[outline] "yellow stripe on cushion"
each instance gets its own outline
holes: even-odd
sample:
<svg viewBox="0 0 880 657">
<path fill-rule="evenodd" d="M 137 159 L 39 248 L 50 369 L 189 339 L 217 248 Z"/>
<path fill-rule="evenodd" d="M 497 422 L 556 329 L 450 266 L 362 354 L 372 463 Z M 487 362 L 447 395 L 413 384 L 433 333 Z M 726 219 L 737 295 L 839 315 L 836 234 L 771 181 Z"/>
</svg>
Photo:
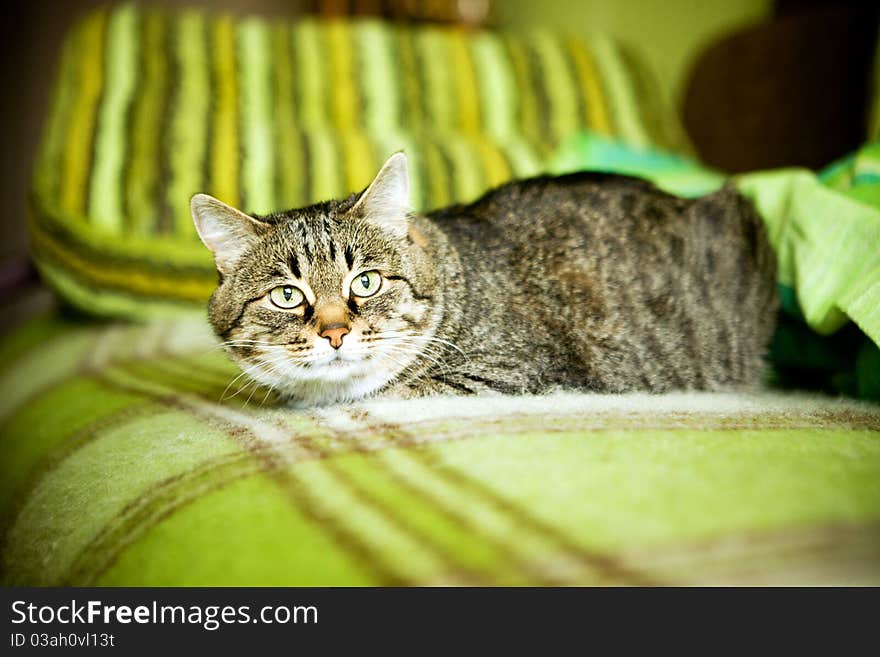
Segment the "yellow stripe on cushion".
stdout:
<svg viewBox="0 0 880 657">
<path fill-rule="evenodd" d="M 193 194 L 203 191 L 204 183 L 203 166 L 206 147 L 210 94 L 207 57 L 205 44 L 206 28 L 204 16 L 194 11 L 185 11 L 180 15 L 174 48 L 179 64 L 179 76 L 177 92 L 173 100 L 175 109 L 170 127 L 171 133 L 170 161 L 171 179 L 166 196 L 174 221 L 174 232 L 178 235 L 190 237 L 195 240 L 196 236 L 189 210 L 189 200 Z"/>
<path fill-rule="evenodd" d="M 576 39 L 572 38 L 566 41 L 580 81 L 579 86 L 584 97 L 584 104 L 587 114 L 585 118 L 586 122 L 593 130 L 602 134 L 610 135 L 612 130 L 606 106 L 606 102 L 592 57 L 583 43 Z"/>
<path fill-rule="evenodd" d="M 415 42 L 426 87 L 423 100 L 427 113 L 426 119 L 432 130 L 455 129 L 457 122 L 455 103 L 455 90 L 452 83 L 449 62 L 448 40 L 445 31 L 435 28 L 426 28 L 415 32 Z"/>
<path fill-rule="evenodd" d="M 65 210 L 78 215 L 85 215 L 85 200 L 92 148 L 97 106 L 103 82 L 103 63 L 104 35 L 107 19 L 107 11 L 103 9 L 91 14 L 83 21 L 80 37 L 81 44 L 77 94 L 71 111 L 65 150 L 65 172 L 62 178 L 61 201 Z"/>
<path fill-rule="evenodd" d="M 533 42 L 541 63 L 541 69 L 548 93 L 550 105 L 549 109 L 552 132 L 556 140 L 562 139 L 576 131 L 579 126 L 578 115 L 578 104 L 574 91 L 575 85 L 571 79 L 568 66 L 564 56 L 560 49 L 559 41 L 546 32 L 542 31 L 535 34 Z"/>
<path fill-rule="evenodd" d="M 214 68 L 213 85 L 215 91 L 214 100 L 212 155 L 210 166 L 210 185 L 211 193 L 230 205 L 238 207 L 241 201 L 239 191 L 239 174 L 238 89 L 238 80 L 236 70 L 235 23 L 231 16 L 221 16 L 212 25 L 213 41 L 211 48 Z"/>
<path fill-rule="evenodd" d="M 468 41 L 461 30 L 452 30 L 447 33 L 451 58 L 449 64 L 454 72 L 454 79 L 459 117 L 458 128 L 467 133 L 477 134 L 480 129 L 480 112 L 474 68 L 468 48 Z"/>
<path fill-rule="evenodd" d="M 308 165 L 312 173 L 311 180 L 312 185 L 305 203 L 311 203 L 323 201 L 338 197 L 342 193 L 344 184 L 334 141 L 336 134 L 332 129 L 311 129 L 306 134 L 308 140 L 311 159 Z"/>
<path fill-rule="evenodd" d="M 482 32 L 471 39 L 474 61 L 479 80 L 478 90 L 481 103 L 481 113 L 483 117 L 483 130 L 499 139 L 504 139 L 518 132 L 516 125 L 516 96 L 515 83 L 503 45 L 498 36 L 489 32 Z"/>
<path fill-rule="evenodd" d="M 391 130 L 396 130 L 401 127 L 400 106 L 400 97 L 401 91 L 399 83 L 395 78 L 395 65 L 392 59 L 390 28 L 376 21 L 370 21 L 359 24 L 355 31 L 361 82 L 360 88 L 365 97 L 366 127 L 376 133 Z"/>
<path fill-rule="evenodd" d="M 134 5 L 121 5 L 113 13 L 107 26 L 107 42 L 104 60 L 106 64 L 106 89 L 99 113 L 98 128 L 95 141 L 95 161 L 92 173 L 89 201 L 89 215 L 94 225 L 110 233 L 118 234 L 122 228 L 124 219 L 122 177 L 126 147 L 126 122 L 136 82 L 138 45 L 137 14 Z"/>
<path fill-rule="evenodd" d="M 616 119 L 617 127 L 617 133 L 629 144 L 635 146 L 647 146 L 650 141 L 639 118 L 636 107 L 636 100 L 632 94 L 632 88 L 627 76 L 626 71 L 614 44 L 606 35 L 596 34 L 592 41 L 595 58 L 599 68 L 603 73 L 603 77 L 607 82 L 607 90 Z"/>
<path fill-rule="evenodd" d="M 336 20 L 327 24 L 325 28 L 326 38 L 326 45 L 330 61 L 330 70 L 332 82 L 331 107 L 333 125 L 337 130 L 344 131 L 352 128 L 361 123 L 360 108 L 361 104 L 353 71 L 352 40 L 352 34 L 348 23 Z"/>
<path fill-rule="evenodd" d="M 426 177 L 428 184 L 427 189 L 428 199 L 425 204 L 426 207 L 433 208 L 441 207 L 450 204 L 453 196 L 449 168 L 440 147 L 436 141 L 425 142 L 424 149 L 424 162 Z"/>
<path fill-rule="evenodd" d="M 104 317 L 122 318 L 127 321 L 149 322 L 161 318 L 179 318 L 181 314 L 187 312 L 204 317 L 204 301 L 186 301 L 175 298 L 158 299 L 131 294 L 126 290 L 120 290 L 99 287 L 80 280 L 78 276 L 63 268 L 55 265 L 47 258 L 36 262 L 41 278 L 73 308 L 88 316 L 99 314 Z"/>
<path fill-rule="evenodd" d="M 307 129 L 325 125 L 327 121 L 324 115 L 325 101 L 325 82 L 329 76 L 321 50 L 322 44 L 316 23 L 312 20 L 305 20 L 295 25 L 293 33 L 293 43 L 298 64 L 298 73 L 299 97 L 302 103 L 299 112 L 300 124 Z"/>
<path fill-rule="evenodd" d="M 444 147 L 452 162 L 456 196 L 454 200 L 458 202 L 471 202 L 482 192 L 486 189 L 486 185 L 479 157 L 473 142 L 458 135 L 449 135 L 444 137 Z"/>
<path fill-rule="evenodd" d="M 272 129 L 272 120 L 269 109 L 270 103 L 268 30 L 265 22 L 254 19 L 247 19 L 241 23 L 238 35 L 242 83 L 240 99 L 243 161 L 242 166 L 242 179 L 245 201 L 248 211 L 259 213 L 267 213 L 275 210 L 274 185 L 274 167 Z"/>
<path fill-rule="evenodd" d="M 345 168 L 347 173 L 346 182 L 346 188 L 342 193 L 360 191 L 368 185 L 376 174 L 376 160 L 370 143 L 362 131 L 356 130 L 346 130 L 340 133 L 340 138 Z"/>
<path fill-rule="evenodd" d="M 514 75 L 514 86 L 518 103 L 517 125 L 519 133 L 532 138 L 538 138 L 541 134 L 538 116 L 537 100 L 535 96 L 536 92 L 531 81 L 527 57 L 523 44 L 520 39 L 506 35 L 504 39 Z"/>
<path fill-rule="evenodd" d="M 42 194 L 57 199 L 59 181 L 62 176 L 62 164 L 66 155 L 64 147 L 73 105 L 80 92 L 75 76 L 81 47 L 79 30 L 74 30 L 64 41 L 52 104 L 47 116 L 46 125 L 37 159 L 34 176 L 34 187 Z"/>
<path fill-rule="evenodd" d="M 543 163 L 543 159 L 538 149 L 526 140 L 521 138 L 505 140 L 501 145 L 506 155 L 514 174 L 513 177 L 520 178 L 530 177 L 542 172 Z"/>
<path fill-rule="evenodd" d="M 484 137 L 479 135 L 475 137 L 475 144 L 482 162 L 485 176 L 485 188 L 493 188 L 511 179 L 511 171 L 506 159 L 495 144 Z"/>
<path fill-rule="evenodd" d="M 143 74 L 133 111 L 130 133 L 131 146 L 126 187 L 128 214 L 127 233 L 144 236 L 153 232 L 157 219 L 156 196 L 160 164 L 157 146 L 161 140 L 160 124 L 163 106 L 168 92 L 165 41 L 167 26 L 165 16 L 157 11 L 144 14 L 143 44 L 140 50 Z"/>
<path fill-rule="evenodd" d="M 161 274 L 155 271 L 145 272 L 133 267 L 128 267 L 112 262 L 102 263 L 80 255 L 63 243 L 58 243 L 33 220 L 30 233 L 34 251 L 39 257 L 38 262 L 45 257 L 49 263 L 61 265 L 66 270 L 86 280 L 93 286 L 122 290 L 130 294 L 138 294 L 148 297 L 160 297 L 200 302 L 206 301 L 217 285 L 215 273 L 206 271 L 204 275 L 182 274 L 170 267 Z"/>
<path fill-rule="evenodd" d="M 419 81 L 423 78 L 419 70 L 417 50 L 415 41 L 414 32 L 403 27 L 396 27 L 394 31 L 394 39 L 399 84 L 403 103 L 401 122 L 401 128 L 414 132 L 420 131 L 427 121 L 426 112 L 421 109 L 427 105 Z"/>
<path fill-rule="evenodd" d="M 302 153 L 302 145 L 299 134 L 299 127 L 296 121 L 296 112 L 294 96 L 295 85 L 291 44 L 291 31 L 287 24 L 279 24 L 274 27 L 272 43 L 272 64 L 275 71 L 274 86 L 275 112 L 274 122 L 275 128 L 275 151 L 279 182 L 277 205 L 284 209 L 304 205 L 305 201 L 304 181 L 306 175 Z"/>
</svg>

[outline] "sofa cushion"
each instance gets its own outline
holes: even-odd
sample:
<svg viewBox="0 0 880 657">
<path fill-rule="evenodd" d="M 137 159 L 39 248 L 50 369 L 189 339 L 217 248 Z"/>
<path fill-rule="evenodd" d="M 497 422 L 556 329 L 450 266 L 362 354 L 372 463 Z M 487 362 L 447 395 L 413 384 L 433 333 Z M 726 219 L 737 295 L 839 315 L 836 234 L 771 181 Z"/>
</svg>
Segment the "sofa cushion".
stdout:
<svg viewBox="0 0 880 657">
<path fill-rule="evenodd" d="M 675 120 L 659 103 L 650 77 L 630 53 L 601 35 L 588 42 L 544 32 L 520 35 L 439 27 L 405 27 L 373 20 L 288 22 L 207 14 L 193 9 L 177 12 L 124 5 L 87 14 L 67 37 L 33 182 L 30 228 L 33 255 L 44 277 L 68 302 L 92 314 L 143 318 L 199 308 L 215 286 L 215 275 L 210 255 L 199 243 L 189 217 L 188 197 L 202 191 L 257 214 L 302 205 L 362 189 L 390 152 L 405 148 L 412 162 L 414 204 L 426 208 L 472 199 L 492 185 L 539 172 L 561 139 L 585 127 L 635 145 L 655 144 L 677 150 L 687 147 Z"/>
</svg>

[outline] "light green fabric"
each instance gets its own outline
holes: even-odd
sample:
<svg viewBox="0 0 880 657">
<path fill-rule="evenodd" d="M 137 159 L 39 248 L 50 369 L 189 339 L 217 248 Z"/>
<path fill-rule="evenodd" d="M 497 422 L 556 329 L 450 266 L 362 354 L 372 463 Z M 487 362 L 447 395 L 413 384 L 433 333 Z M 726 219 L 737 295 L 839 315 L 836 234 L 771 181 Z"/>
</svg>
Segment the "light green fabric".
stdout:
<svg viewBox="0 0 880 657">
<path fill-rule="evenodd" d="M 724 184 L 725 176 L 700 164 L 688 157 L 649 146 L 636 147 L 589 131 L 583 131 L 564 142 L 550 161 L 550 169 L 553 173 L 560 174 L 586 170 L 604 171 L 641 177 L 652 181 L 661 189 L 680 196 L 693 197 L 704 195 L 718 189 Z"/>
<path fill-rule="evenodd" d="M 823 186 L 814 174 L 805 170 L 783 170 L 739 176 L 737 185 L 755 204 L 767 224 L 771 240 L 778 256 L 779 282 L 795 289 L 800 307 L 808 324 L 820 334 L 829 334 L 841 328 L 848 319 L 852 320 L 876 343 L 880 343 L 880 207 L 873 207 Z"/>
</svg>

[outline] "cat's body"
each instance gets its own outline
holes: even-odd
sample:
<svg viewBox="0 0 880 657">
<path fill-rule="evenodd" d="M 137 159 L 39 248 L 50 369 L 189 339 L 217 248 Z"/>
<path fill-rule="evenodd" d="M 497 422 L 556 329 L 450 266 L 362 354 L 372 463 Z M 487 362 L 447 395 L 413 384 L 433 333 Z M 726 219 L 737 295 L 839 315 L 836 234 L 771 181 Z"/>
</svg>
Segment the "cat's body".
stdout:
<svg viewBox="0 0 880 657">
<path fill-rule="evenodd" d="M 757 384 L 776 313 L 775 261 L 761 222 L 750 204 L 730 186 L 702 199 L 685 200 L 661 192 L 643 180 L 605 174 L 578 174 L 513 182 L 492 191 L 469 206 L 455 206 L 421 216 L 406 214 L 405 158 L 395 155 L 366 192 L 340 201 L 251 221 L 245 234 L 222 232 L 227 239 L 220 247 L 211 235 L 211 217 L 226 207 L 207 197 L 193 207 L 200 233 L 215 255 L 223 278 L 210 303 L 210 320 L 238 362 L 256 379 L 303 403 L 331 403 L 379 392 L 404 396 L 477 392 L 538 393 L 558 388 L 605 392 L 716 389 Z M 303 302 L 295 308 L 280 308 L 271 300 L 289 294 Z M 229 239 L 245 245 L 229 256 Z"/>
</svg>

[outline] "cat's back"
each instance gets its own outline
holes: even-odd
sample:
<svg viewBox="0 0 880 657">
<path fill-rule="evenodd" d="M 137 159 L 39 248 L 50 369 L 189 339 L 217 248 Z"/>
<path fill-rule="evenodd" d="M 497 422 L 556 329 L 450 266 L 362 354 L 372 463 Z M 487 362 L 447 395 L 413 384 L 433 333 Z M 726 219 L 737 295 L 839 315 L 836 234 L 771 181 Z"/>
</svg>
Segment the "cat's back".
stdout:
<svg viewBox="0 0 880 657">
<path fill-rule="evenodd" d="M 573 228 L 591 235 L 627 231 L 632 227 L 653 227 L 680 222 L 682 211 L 691 201 L 665 193 L 646 180 L 623 175 L 600 172 L 579 172 L 558 176 L 545 175 L 510 182 L 493 189 L 471 204 L 454 206 L 436 211 L 431 215 L 448 232 L 470 236 L 481 234 L 485 238 L 494 234 L 506 241 L 529 241 L 559 236 Z"/>
<path fill-rule="evenodd" d="M 470 205 L 447 208 L 430 215 L 464 253 L 472 253 L 484 262 L 496 258 L 515 263 L 544 265 L 550 274 L 561 259 L 568 270 L 571 259 L 599 267 L 606 258 L 619 276 L 629 266 L 654 275 L 688 269 L 703 276 L 728 276 L 756 274 L 772 279 L 775 274 L 775 261 L 762 222 L 750 203 L 731 184 L 714 193 L 695 199 L 682 198 L 662 191 L 645 179 L 602 172 L 581 172 L 559 176 L 542 176 L 508 183 L 492 190 Z"/>
<path fill-rule="evenodd" d="M 699 199 L 685 199 L 663 192 L 646 180 L 605 173 L 579 173 L 561 176 L 546 176 L 512 182 L 493 190 L 471 205 L 444 209 L 431 216 L 456 246 L 482 305 L 473 323 L 508 321 L 546 347 L 549 363 L 564 363 L 555 378 L 566 386 L 587 378 L 594 389 L 614 391 L 633 389 L 709 388 L 757 381 L 762 355 L 773 329 L 775 305 L 775 260 L 762 223 L 751 204 L 730 185 Z"/>
</svg>

